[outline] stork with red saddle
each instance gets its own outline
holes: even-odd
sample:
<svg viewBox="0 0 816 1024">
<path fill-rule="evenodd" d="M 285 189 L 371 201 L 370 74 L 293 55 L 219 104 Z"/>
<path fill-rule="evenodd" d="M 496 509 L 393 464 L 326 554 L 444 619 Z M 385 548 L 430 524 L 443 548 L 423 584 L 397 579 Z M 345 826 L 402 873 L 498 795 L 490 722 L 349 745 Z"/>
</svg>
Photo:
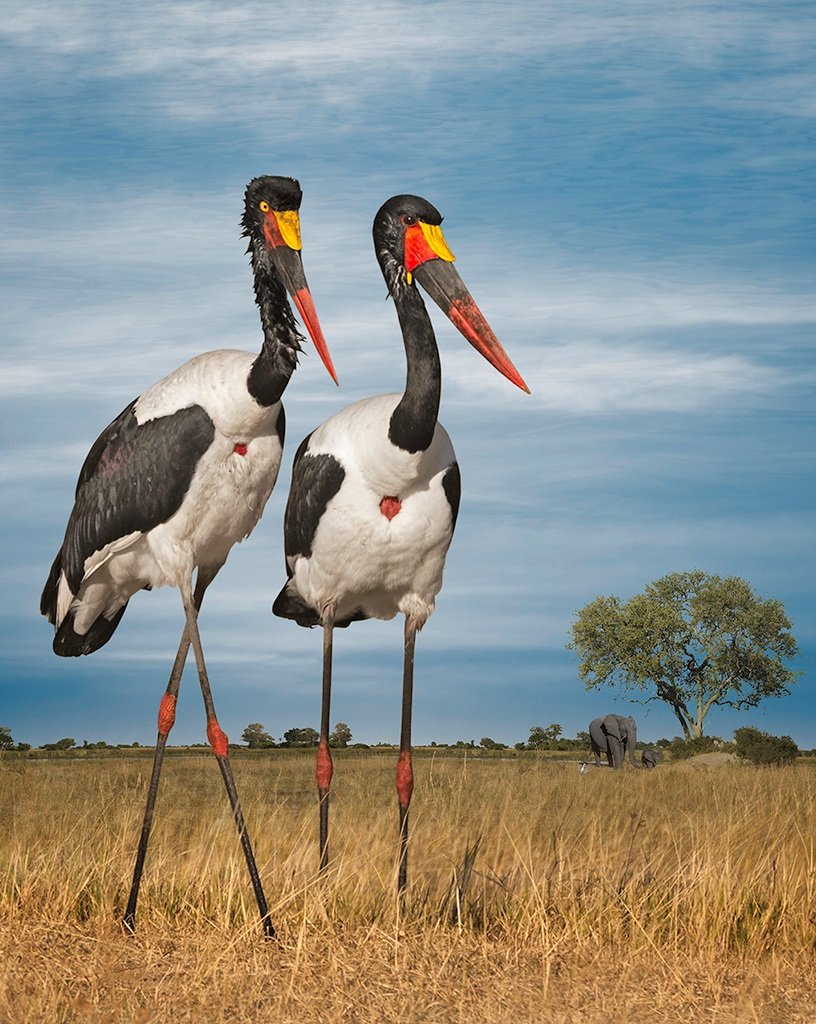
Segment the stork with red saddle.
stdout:
<svg viewBox="0 0 816 1024">
<path fill-rule="evenodd" d="M 500 373 L 525 392 L 530 392 L 453 266 L 454 258 L 441 231 L 442 216 L 429 202 L 415 195 L 399 195 L 387 200 L 375 217 L 373 229 L 375 252 L 398 315 L 406 355 L 407 377 L 404 392 L 362 399 L 332 416 L 305 438 L 296 453 L 284 527 L 287 581 L 274 603 L 273 612 L 305 626 L 322 626 L 324 643 L 321 725 L 318 752 L 318 787 L 320 802 L 320 867 L 328 863 L 328 812 L 333 763 L 328 743 L 334 627 L 369 618 L 389 619 L 404 614 L 404 657 L 402 713 L 397 782 L 400 821 L 399 892 L 407 885 L 408 811 L 412 793 L 411 724 L 415 637 L 433 611 L 460 505 L 460 472 L 449 436 L 438 420 L 441 390 L 441 367 L 435 336 L 419 287 L 439 305 L 459 331 Z"/>
</svg>

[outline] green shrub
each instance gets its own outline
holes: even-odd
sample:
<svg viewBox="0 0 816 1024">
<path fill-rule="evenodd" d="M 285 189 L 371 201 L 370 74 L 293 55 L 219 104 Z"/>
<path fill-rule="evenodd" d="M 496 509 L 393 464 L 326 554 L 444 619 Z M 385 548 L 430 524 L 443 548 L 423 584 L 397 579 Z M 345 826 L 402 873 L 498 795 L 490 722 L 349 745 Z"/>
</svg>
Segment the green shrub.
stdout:
<svg viewBox="0 0 816 1024">
<path fill-rule="evenodd" d="M 783 764 L 793 762 L 799 755 L 799 748 L 789 736 L 774 736 L 751 727 L 743 727 L 736 730 L 734 734 L 737 756 L 754 764 Z"/>
</svg>

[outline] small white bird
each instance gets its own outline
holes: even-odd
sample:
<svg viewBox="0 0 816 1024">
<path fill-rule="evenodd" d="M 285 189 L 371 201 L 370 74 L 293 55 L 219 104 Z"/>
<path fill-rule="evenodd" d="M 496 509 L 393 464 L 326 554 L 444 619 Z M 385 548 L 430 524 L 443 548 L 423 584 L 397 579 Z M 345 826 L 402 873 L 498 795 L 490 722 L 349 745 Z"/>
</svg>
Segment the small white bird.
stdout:
<svg viewBox="0 0 816 1024">
<path fill-rule="evenodd" d="M 399 891 L 404 890 L 407 879 L 408 808 L 413 788 L 410 736 L 415 635 L 432 613 L 442 581 L 445 558 L 453 534 L 460 498 L 460 475 L 451 441 L 437 419 L 442 384 L 439 355 L 431 322 L 416 283 L 423 287 L 473 346 L 520 389 L 529 390 L 491 330 L 455 269 L 441 229 L 441 216 L 429 202 L 416 196 L 403 195 L 387 200 L 375 217 L 373 233 L 376 254 L 399 317 L 407 360 L 407 379 L 404 393 L 363 399 L 328 419 L 304 440 L 295 456 L 291 488 L 285 515 L 285 549 L 288 580 L 273 605 L 274 613 L 305 626 L 324 626 L 323 698 L 317 772 L 320 801 L 320 866 L 328 861 L 328 797 L 333 767 L 328 743 L 333 629 L 361 619 L 406 616 L 402 724 L 397 779 L 400 813 Z"/>
<path fill-rule="evenodd" d="M 222 772 L 235 815 L 265 929 L 272 934 L 265 900 L 240 809 L 228 757 L 228 742 L 216 719 L 197 626 L 197 615 L 206 590 L 226 560 L 231 547 L 248 536 L 260 518 L 276 480 L 281 460 L 285 423 L 281 397 L 296 366 L 301 339 L 286 296 L 292 296 L 323 362 L 337 381 L 302 268 L 299 214 L 302 193 L 297 180 L 267 175 L 251 181 L 246 190 L 242 233 L 248 237 L 256 298 L 264 333 L 260 353 L 220 350 L 198 355 L 145 391 L 108 426 L 93 445 L 80 472 L 75 501 L 63 540 L 41 597 L 41 611 L 55 627 L 54 652 L 61 656 L 89 655 L 107 642 L 117 627 L 134 592 L 169 585 L 180 589 L 186 623 L 159 715 L 159 730 L 152 778 L 125 926 L 133 931 L 138 890 L 167 735 L 172 727 L 180 680 L 190 643 L 194 650 L 207 716 L 207 735 Z"/>
</svg>

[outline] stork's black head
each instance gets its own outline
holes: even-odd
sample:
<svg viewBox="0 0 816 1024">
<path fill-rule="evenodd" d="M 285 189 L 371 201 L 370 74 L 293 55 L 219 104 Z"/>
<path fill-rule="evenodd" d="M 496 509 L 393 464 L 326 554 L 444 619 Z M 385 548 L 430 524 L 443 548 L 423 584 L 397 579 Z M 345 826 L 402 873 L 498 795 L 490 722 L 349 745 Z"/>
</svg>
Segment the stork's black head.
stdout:
<svg viewBox="0 0 816 1024">
<path fill-rule="evenodd" d="M 420 223 L 438 228 L 443 218 L 437 209 L 424 198 L 413 195 L 397 195 L 386 201 L 376 214 L 373 226 L 373 237 L 376 254 L 390 291 L 407 281 L 406 275 L 412 272 L 411 239 L 422 237 Z"/>
<path fill-rule="evenodd" d="M 436 208 L 425 199 L 412 195 L 398 195 L 386 201 L 375 216 L 373 234 L 376 254 L 391 295 L 400 309 L 409 301 L 416 302 L 415 288 L 418 283 L 445 313 L 467 340 L 501 373 L 524 391 L 529 389 L 504 350 L 453 266 L 454 256 L 448 247 L 441 229 L 442 217 Z"/>
<path fill-rule="evenodd" d="M 299 210 L 302 198 L 302 192 L 298 181 L 289 177 L 265 175 L 254 178 L 247 186 L 245 193 L 245 208 L 242 220 L 243 235 L 263 238 L 263 227 L 266 219 L 265 214 L 271 211 L 280 212 Z"/>
<path fill-rule="evenodd" d="M 278 176 L 261 176 L 252 180 L 246 188 L 244 213 L 242 221 L 244 235 L 249 237 L 248 247 L 255 276 L 256 298 L 266 330 L 274 320 L 288 320 L 295 326 L 285 299 L 285 290 L 294 302 L 322 360 L 333 380 L 337 380 L 302 267 L 299 211 L 302 195 L 300 185 L 295 179 Z"/>
</svg>

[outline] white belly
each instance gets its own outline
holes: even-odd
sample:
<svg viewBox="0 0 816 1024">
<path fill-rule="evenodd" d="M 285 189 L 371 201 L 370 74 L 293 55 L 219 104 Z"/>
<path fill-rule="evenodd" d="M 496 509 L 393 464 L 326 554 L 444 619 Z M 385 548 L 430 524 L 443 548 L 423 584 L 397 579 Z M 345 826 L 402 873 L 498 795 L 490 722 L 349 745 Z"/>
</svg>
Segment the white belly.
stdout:
<svg viewBox="0 0 816 1024">
<path fill-rule="evenodd" d="M 399 396 L 384 396 L 350 406 L 340 423 L 337 416 L 313 434 L 309 448 L 319 454 L 325 450 L 336 456 L 346 472 L 340 490 L 325 508 L 313 539 L 310 557 L 296 557 L 291 561 L 292 583 L 305 602 L 321 612 L 333 603 L 338 621 L 361 610 L 369 617 L 389 619 L 401 611 L 421 627 L 434 609 L 435 598 L 442 585 L 445 559 L 453 531 L 452 513 L 441 481 L 456 457 L 447 434 L 439 424 L 430 449 L 413 455 L 397 451 L 387 440 L 387 422 Z M 389 520 L 379 506 L 387 495 L 400 499 L 400 511 Z"/>
<path fill-rule="evenodd" d="M 194 567 L 217 571 L 224 563 L 231 547 L 249 535 L 259 520 L 277 479 L 282 452 L 278 437 L 274 433 L 252 439 L 244 456 L 236 453 L 233 441 L 218 436 L 200 461 L 182 506 L 169 520 L 150 531 L 145 537 L 159 573 L 166 577 L 163 583 L 178 586 L 182 577 L 191 573 Z"/>
</svg>

